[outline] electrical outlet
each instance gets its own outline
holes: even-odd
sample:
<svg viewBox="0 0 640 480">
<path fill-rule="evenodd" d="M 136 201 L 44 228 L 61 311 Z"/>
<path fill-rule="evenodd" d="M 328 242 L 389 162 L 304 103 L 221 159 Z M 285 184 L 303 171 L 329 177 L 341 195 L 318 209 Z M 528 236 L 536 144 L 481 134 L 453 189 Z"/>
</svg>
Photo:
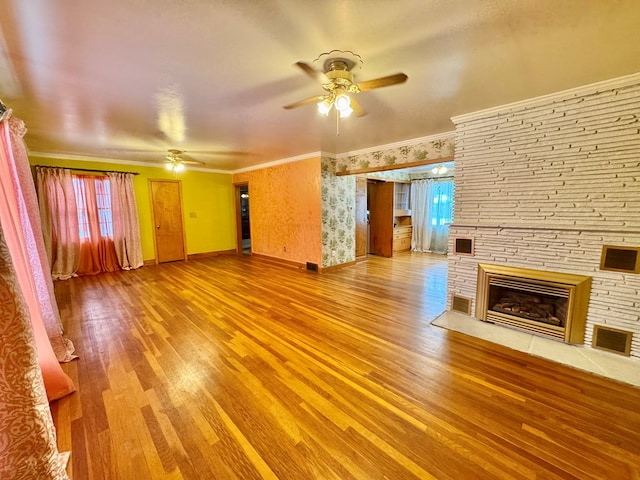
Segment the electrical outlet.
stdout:
<svg viewBox="0 0 640 480">
<path fill-rule="evenodd" d="M 336 250 L 331 250 L 331 256 L 334 257 L 336 256 Z"/>
</svg>

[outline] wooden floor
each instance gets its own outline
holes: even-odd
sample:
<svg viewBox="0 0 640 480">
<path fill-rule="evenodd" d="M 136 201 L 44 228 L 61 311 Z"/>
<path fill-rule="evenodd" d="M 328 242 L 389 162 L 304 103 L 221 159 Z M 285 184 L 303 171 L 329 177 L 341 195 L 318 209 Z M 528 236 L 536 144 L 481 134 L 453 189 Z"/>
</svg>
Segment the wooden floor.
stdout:
<svg viewBox="0 0 640 480">
<path fill-rule="evenodd" d="M 74 480 L 97 479 L 341 479 L 640 479 L 640 390 L 430 325 L 430 321 L 445 308 L 446 261 L 427 254 L 406 254 L 394 260 L 377 258 L 324 275 L 275 266 L 252 257 L 223 256 L 56 282 L 56 292 L 69 337 L 75 342 L 80 358 L 64 367 L 76 381 L 78 392 L 52 404 L 60 450 L 72 450 L 69 469 Z"/>
</svg>

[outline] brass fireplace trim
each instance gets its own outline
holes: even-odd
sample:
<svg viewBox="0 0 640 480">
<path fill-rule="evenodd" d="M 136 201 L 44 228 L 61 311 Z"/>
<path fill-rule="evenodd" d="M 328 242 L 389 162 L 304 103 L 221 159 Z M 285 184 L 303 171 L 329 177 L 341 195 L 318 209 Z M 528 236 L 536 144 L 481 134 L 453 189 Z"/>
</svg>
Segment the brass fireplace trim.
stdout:
<svg viewBox="0 0 640 480">
<path fill-rule="evenodd" d="M 491 279 L 499 279 L 507 283 L 511 281 L 525 281 L 533 285 L 562 289 L 566 290 L 568 301 L 568 311 L 567 316 L 571 320 L 562 332 L 553 332 L 547 336 L 555 337 L 567 343 L 573 343 L 577 344 L 584 343 L 585 328 L 591 285 L 591 277 L 582 275 L 490 264 L 478 264 L 478 272 L 475 317 L 485 321 L 496 321 L 496 316 L 492 315 L 489 320 L 488 292 Z M 513 326 L 510 322 L 500 320 L 498 315 L 499 322 Z M 535 332 L 535 330 L 524 328 Z"/>
</svg>

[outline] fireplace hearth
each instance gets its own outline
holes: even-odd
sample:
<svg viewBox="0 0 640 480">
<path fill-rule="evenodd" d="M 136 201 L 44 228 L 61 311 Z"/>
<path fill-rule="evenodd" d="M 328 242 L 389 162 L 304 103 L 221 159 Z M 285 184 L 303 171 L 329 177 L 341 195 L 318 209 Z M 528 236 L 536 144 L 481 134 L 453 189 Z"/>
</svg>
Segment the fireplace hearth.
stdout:
<svg viewBox="0 0 640 480">
<path fill-rule="evenodd" d="M 503 325 L 531 332 L 570 343 L 583 343 L 587 310 L 591 285 L 591 277 L 565 273 L 479 263 L 476 302 L 476 317 L 484 321 Z"/>
</svg>

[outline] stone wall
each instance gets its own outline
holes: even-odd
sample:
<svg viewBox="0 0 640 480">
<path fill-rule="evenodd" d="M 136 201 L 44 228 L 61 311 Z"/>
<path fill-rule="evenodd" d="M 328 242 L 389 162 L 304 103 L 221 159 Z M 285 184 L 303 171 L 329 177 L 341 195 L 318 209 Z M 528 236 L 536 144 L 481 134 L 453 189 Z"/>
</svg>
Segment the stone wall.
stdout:
<svg viewBox="0 0 640 480">
<path fill-rule="evenodd" d="M 590 275 L 593 279 L 586 330 L 585 343 L 590 346 L 594 324 L 603 324 L 633 332 L 632 356 L 640 357 L 640 275 L 599 270 L 602 245 L 640 246 L 640 73 L 595 85 L 455 118 L 455 200 L 454 223 L 450 228 L 448 297 L 453 293 L 475 299 L 477 264 L 482 262 Z M 472 237 L 475 241 L 475 257 L 453 255 L 452 242 L 455 237 Z"/>
</svg>

